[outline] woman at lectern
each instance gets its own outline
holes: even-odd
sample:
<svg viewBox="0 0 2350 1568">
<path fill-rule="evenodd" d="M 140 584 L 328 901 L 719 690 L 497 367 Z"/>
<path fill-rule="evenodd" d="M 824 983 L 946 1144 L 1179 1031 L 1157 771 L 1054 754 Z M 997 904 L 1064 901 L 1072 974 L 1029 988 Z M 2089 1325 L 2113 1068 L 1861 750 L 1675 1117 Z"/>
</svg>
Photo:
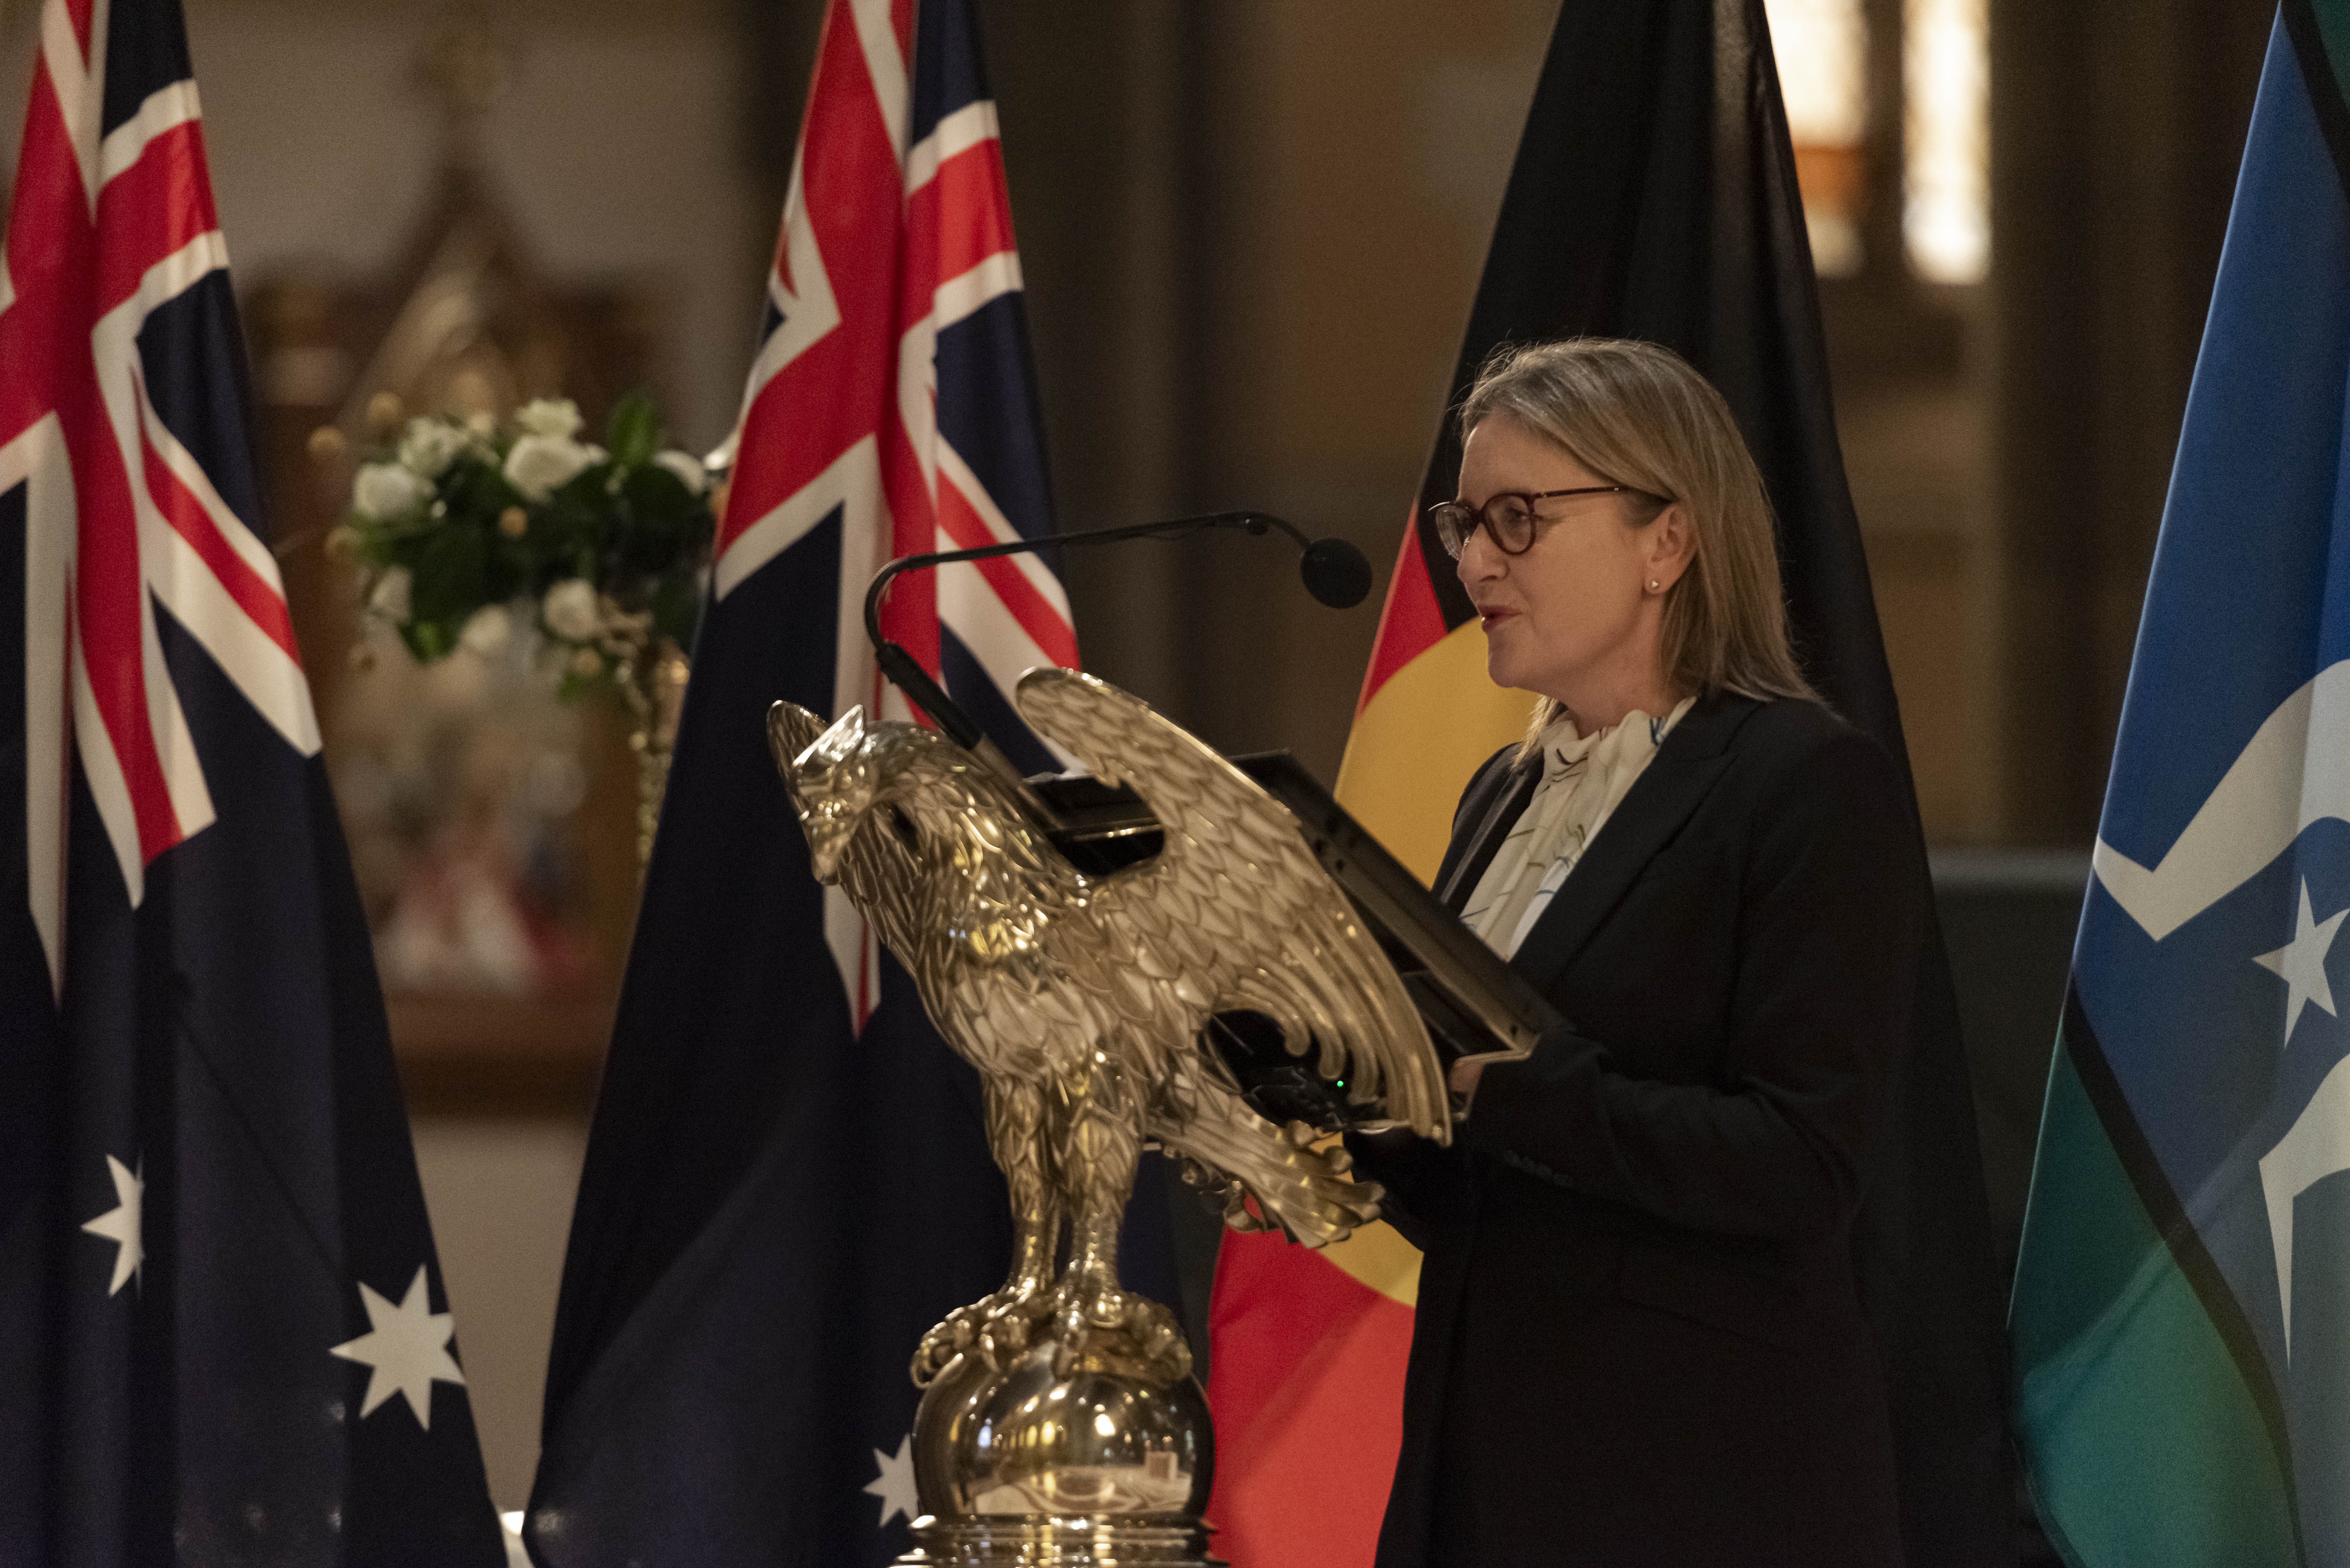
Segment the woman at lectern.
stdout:
<svg viewBox="0 0 2350 1568">
<path fill-rule="evenodd" d="M 1492 680 L 1542 697 L 1530 737 L 1484 764 L 1462 797 L 1438 887 L 1474 930 L 1544 990 L 1570 1022 L 1523 1060 L 1455 1068 L 1455 1144 L 1357 1140 L 1361 1165 L 1388 1188 L 1392 1217 L 1425 1253 L 1407 1386 L 1402 1451 L 1378 1549 L 1379 1565 L 1898 1564 L 1901 1560 L 1887 1389 L 1849 1262 L 1848 1231 L 1884 1122 L 1926 927 L 1929 889 L 1900 773 L 1881 749 L 1821 705 L 1791 652 L 1767 496 L 1721 395 L 1676 356 L 1641 342 L 1583 339 L 1520 348 L 1495 359 L 1465 399 L 1460 493 L 1433 520 L 1482 618 Z"/>
</svg>

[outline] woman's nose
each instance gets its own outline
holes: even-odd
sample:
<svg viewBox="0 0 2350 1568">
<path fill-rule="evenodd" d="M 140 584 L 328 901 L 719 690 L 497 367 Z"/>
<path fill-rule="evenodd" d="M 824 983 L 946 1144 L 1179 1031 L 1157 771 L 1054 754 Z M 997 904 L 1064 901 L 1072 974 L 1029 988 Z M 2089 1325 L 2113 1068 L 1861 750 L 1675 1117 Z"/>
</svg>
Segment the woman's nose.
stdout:
<svg viewBox="0 0 2350 1568">
<path fill-rule="evenodd" d="M 1464 586 L 1488 581 L 1500 575 L 1503 556 L 1492 543 L 1488 530 L 1479 525 L 1463 542 L 1456 564 L 1456 574 Z"/>
</svg>

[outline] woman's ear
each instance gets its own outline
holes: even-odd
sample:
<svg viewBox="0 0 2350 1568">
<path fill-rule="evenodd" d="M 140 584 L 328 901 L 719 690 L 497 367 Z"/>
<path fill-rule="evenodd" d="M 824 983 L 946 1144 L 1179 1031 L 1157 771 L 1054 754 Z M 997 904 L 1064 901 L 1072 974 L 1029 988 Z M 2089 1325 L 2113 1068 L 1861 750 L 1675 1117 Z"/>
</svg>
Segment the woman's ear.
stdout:
<svg viewBox="0 0 2350 1568">
<path fill-rule="evenodd" d="M 1644 529 L 1644 579 L 1658 584 L 1657 592 L 1668 591 L 1686 571 L 1695 553 L 1694 530 L 1683 504 L 1677 501 L 1667 505 Z"/>
</svg>

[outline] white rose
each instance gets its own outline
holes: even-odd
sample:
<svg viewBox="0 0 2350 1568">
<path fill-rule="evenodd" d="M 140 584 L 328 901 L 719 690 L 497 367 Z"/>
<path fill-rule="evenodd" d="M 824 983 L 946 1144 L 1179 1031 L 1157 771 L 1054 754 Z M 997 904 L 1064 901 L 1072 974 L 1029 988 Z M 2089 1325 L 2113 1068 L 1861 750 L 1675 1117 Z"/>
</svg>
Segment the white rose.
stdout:
<svg viewBox="0 0 2350 1568">
<path fill-rule="evenodd" d="M 562 399 L 540 399 L 525 405 L 515 416 L 515 424 L 528 435 L 552 437 L 567 441 L 576 436 L 583 422 L 575 402 Z"/>
<path fill-rule="evenodd" d="M 707 479 L 707 472 L 702 461 L 684 452 L 672 449 L 655 453 L 653 462 L 676 476 L 691 493 L 698 495 L 703 492 Z"/>
<path fill-rule="evenodd" d="M 541 613 L 545 623 L 553 633 L 568 640 L 584 642 L 593 639 L 602 628 L 603 618 L 594 586 L 584 579 L 575 578 L 555 584 L 545 595 Z"/>
<path fill-rule="evenodd" d="M 378 579 L 369 598 L 369 608 L 372 613 L 395 625 L 406 625 L 411 615 L 411 574 L 405 566 L 393 566 L 385 571 Z"/>
<path fill-rule="evenodd" d="M 461 644 L 478 656 L 487 658 L 494 656 L 504 648 L 512 629 L 508 611 L 502 606 L 491 605 L 480 607 L 469 617 L 460 634 Z"/>
<path fill-rule="evenodd" d="M 400 463 L 416 474 L 434 479 L 445 472 L 457 454 L 472 442 L 465 429 L 441 420 L 421 418 L 411 421 L 399 450 Z"/>
<path fill-rule="evenodd" d="M 504 469 L 504 477 L 527 499 L 538 502 L 596 462 L 593 451 L 562 436 L 533 434 L 519 438 L 508 454 Z"/>
<path fill-rule="evenodd" d="M 385 521 L 400 515 L 419 505 L 430 489 L 416 474 L 395 462 L 368 464 L 360 469 L 354 483 L 353 504 L 358 514 L 373 521 Z"/>
</svg>

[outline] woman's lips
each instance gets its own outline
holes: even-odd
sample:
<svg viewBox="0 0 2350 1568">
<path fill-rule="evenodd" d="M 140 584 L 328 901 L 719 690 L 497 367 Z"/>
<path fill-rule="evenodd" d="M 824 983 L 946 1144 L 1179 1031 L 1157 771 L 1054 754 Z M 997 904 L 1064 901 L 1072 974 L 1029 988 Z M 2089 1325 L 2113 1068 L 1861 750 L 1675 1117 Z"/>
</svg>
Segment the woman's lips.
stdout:
<svg viewBox="0 0 2350 1568">
<path fill-rule="evenodd" d="M 1479 607 L 1481 627 L 1489 632 L 1503 621 L 1515 617 L 1520 612 L 1503 607 Z"/>
</svg>

